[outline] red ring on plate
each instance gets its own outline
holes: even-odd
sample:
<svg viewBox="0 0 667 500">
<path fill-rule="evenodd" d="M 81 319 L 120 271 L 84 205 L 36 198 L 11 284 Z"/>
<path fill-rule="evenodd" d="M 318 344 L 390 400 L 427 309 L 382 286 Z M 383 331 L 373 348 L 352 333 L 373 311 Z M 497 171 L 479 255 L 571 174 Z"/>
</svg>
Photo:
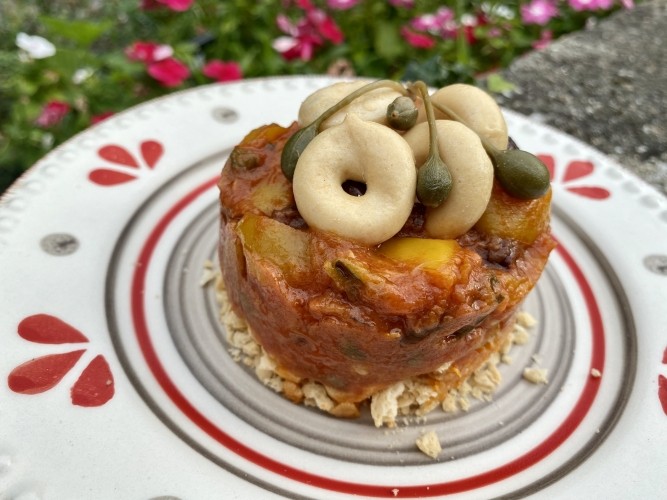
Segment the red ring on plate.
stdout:
<svg viewBox="0 0 667 500">
<path fill-rule="evenodd" d="M 160 239 L 169 225 L 179 213 L 201 195 L 217 184 L 217 177 L 200 185 L 180 199 L 159 221 L 142 247 L 133 276 L 131 288 L 131 306 L 133 322 L 138 343 L 147 364 L 157 381 L 170 399 L 195 425 L 225 447 L 243 458 L 271 472 L 305 484 L 337 492 L 377 497 L 428 497 L 462 492 L 486 486 L 508 478 L 532 466 L 555 450 L 573 433 L 590 409 L 599 389 L 600 378 L 589 377 L 575 406 L 557 429 L 543 441 L 523 455 L 499 467 L 479 474 L 456 480 L 428 485 L 399 486 L 393 485 L 383 486 L 348 482 L 312 474 L 289 466 L 255 451 L 230 436 L 199 412 L 173 383 L 160 361 L 151 341 L 144 309 L 144 289 L 148 265 Z M 601 315 L 593 292 L 582 271 L 565 248 L 560 244 L 556 250 L 566 263 L 580 288 L 589 314 L 592 339 L 591 369 L 604 366 L 605 354 L 604 328 Z"/>
</svg>

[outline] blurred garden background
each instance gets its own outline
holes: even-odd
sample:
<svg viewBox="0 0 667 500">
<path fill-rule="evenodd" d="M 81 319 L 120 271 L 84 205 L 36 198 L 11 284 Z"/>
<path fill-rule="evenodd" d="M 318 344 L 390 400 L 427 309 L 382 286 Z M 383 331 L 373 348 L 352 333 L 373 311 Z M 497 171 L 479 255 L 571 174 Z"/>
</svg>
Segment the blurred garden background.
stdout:
<svg viewBox="0 0 667 500">
<path fill-rule="evenodd" d="M 633 8 L 632 0 L 288 0 L 0 0 L 0 194 L 17 177 L 51 149 L 82 130 L 122 110 L 157 96 L 203 84 L 274 75 L 323 73 L 412 80 L 420 79 L 434 86 L 460 81 L 483 84 L 490 92 L 511 92 L 511 85 L 496 73 L 526 52 L 541 49 L 564 34 L 580 30 L 619 9 Z"/>
</svg>

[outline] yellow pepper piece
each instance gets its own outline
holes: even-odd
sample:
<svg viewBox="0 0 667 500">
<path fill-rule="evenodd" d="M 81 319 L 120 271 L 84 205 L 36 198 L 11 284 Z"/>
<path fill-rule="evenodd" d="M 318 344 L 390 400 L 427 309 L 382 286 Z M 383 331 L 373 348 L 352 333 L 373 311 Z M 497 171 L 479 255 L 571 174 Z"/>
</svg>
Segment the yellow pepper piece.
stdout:
<svg viewBox="0 0 667 500">
<path fill-rule="evenodd" d="M 295 276 L 306 271 L 310 261 L 309 252 L 309 239 L 307 233 L 297 230 L 270 218 L 248 213 L 239 222 L 237 226 L 237 233 L 240 237 L 246 250 L 277 265 L 287 277 Z"/>
<path fill-rule="evenodd" d="M 378 250 L 380 253 L 390 258 L 419 265 L 432 269 L 437 269 L 446 263 L 450 261 L 461 247 L 456 240 L 448 240 L 405 237 L 406 238 L 393 238 L 381 244 Z"/>
</svg>

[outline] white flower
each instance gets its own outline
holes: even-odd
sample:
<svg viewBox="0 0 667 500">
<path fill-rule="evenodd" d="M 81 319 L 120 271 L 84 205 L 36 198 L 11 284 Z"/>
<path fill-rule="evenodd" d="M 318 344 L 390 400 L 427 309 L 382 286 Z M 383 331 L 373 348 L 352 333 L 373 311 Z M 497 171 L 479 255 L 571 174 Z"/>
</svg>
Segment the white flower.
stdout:
<svg viewBox="0 0 667 500">
<path fill-rule="evenodd" d="M 173 48 L 168 45 L 158 45 L 155 49 L 153 56 L 156 62 L 171 57 L 173 54 Z"/>
<path fill-rule="evenodd" d="M 21 32 L 16 35 L 16 45 L 34 59 L 41 59 L 53 56 L 56 52 L 56 49 L 54 45 L 43 37 L 27 35 L 26 33 Z"/>
<path fill-rule="evenodd" d="M 94 69 L 87 67 L 81 68 L 75 71 L 72 77 L 72 82 L 77 85 L 82 83 L 89 78 L 94 74 Z"/>
</svg>

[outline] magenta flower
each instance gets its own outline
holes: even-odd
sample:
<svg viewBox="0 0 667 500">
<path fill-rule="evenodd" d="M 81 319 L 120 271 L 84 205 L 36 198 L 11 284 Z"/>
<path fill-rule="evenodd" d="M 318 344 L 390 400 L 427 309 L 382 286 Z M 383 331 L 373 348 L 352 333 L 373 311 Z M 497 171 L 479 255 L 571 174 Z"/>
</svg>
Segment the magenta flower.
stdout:
<svg viewBox="0 0 667 500">
<path fill-rule="evenodd" d="M 529 3 L 521 6 L 521 13 L 522 21 L 526 24 L 546 25 L 551 19 L 557 16 L 559 12 L 555 4 L 552 0 L 533 0 Z"/>
<path fill-rule="evenodd" d="M 435 44 L 435 40 L 428 35 L 420 33 L 415 32 L 406 26 L 401 28 L 400 32 L 404 39 L 412 46 L 416 48 L 424 49 L 428 49 L 432 48 Z"/>
<path fill-rule="evenodd" d="M 322 37 L 336 45 L 341 44 L 344 40 L 344 35 L 334 20 L 323 11 L 319 9 L 312 9 L 307 11 L 306 19 L 310 24 Z"/>
<path fill-rule="evenodd" d="M 455 18 L 454 12 L 450 9 L 446 7 L 440 7 L 435 13 L 422 15 L 415 18 L 410 23 L 411 27 L 418 31 L 425 31 L 444 38 L 456 38 L 457 24 Z"/>
<path fill-rule="evenodd" d="M 613 0 L 567 0 L 571 8 L 576 11 L 591 11 L 601 9 L 609 9 L 613 4 Z"/>
<path fill-rule="evenodd" d="M 67 102 L 61 101 L 50 101 L 43 107 L 39 116 L 35 121 L 35 124 L 43 128 L 51 127 L 60 123 L 69 112 L 70 110 L 70 106 Z"/>
<path fill-rule="evenodd" d="M 203 67 L 202 72 L 204 75 L 217 81 L 222 82 L 240 80 L 242 77 L 242 70 L 238 63 L 232 61 L 228 62 L 217 60 L 212 60 Z"/>
<path fill-rule="evenodd" d="M 186 65 L 174 58 L 169 58 L 155 62 L 149 65 L 147 70 L 150 76 L 156 80 L 162 85 L 166 87 L 174 87 L 179 85 L 190 76 L 190 71 Z"/>
<path fill-rule="evenodd" d="M 140 7 L 143 10 L 152 10 L 163 7 L 166 7 L 172 11 L 181 12 L 188 10 L 194 1 L 195 0 L 142 0 Z"/>
<path fill-rule="evenodd" d="M 327 0 L 327 6 L 332 9 L 337 10 L 347 10 L 352 8 L 358 4 L 360 0 Z"/>
<path fill-rule="evenodd" d="M 168 45 L 162 45 L 151 42 L 145 42 L 139 41 L 134 43 L 124 51 L 126 55 L 130 60 L 141 62 L 148 64 L 166 59 L 173 55 L 173 49 Z"/>
<path fill-rule="evenodd" d="M 273 43 L 273 48 L 277 51 L 287 60 L 299 59 L 306 61 L 311 59 L 316 49 L 323 45 L 327 40 L 337 45 L 343 42 L 344 35 L 333 19 L 323 11 L 315 8 L 306 0 L 301 0 L 301 4 L 307 13 L 295 24 L 282 14 L 278 15 L 276 21 L 277 25 L 287 36 L 278 37 Z"/>
</svg>

